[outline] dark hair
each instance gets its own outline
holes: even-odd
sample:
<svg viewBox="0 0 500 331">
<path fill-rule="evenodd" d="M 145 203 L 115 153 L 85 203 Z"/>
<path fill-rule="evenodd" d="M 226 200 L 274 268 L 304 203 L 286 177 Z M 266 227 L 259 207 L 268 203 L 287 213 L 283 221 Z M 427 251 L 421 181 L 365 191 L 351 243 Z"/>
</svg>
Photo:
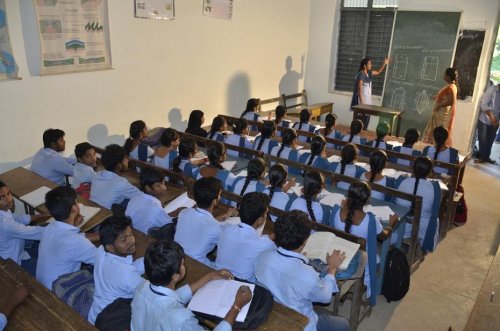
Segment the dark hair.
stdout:
<svg viewBox="0 0 500 331">
<path fill-rule="evenodd" d="M 0 181 L 0 188 L 2 188 L 6 186 L 8 186 L 2 181 Z"/>
<path fill-rule="evenodd" d="M 203 111 L 199 110 L 193 110 L 190 114 L 188 122 L 188 125 L 186 130 L 189 129 L 198 129 L 201 127 L 202 123 L 202 119 L 204 115 Z"/>
<path fill-rule="evenodd" d="M 198 207 L 205 209 L 209 207 L 213 200 L 217 199 L 222 189 L 222 184 L 220 180 L 214 177 L 204 177 L 197 180 L 196 181 L 193 188 L 194 194 L 194 199 Z"/>
<path fill-rule="evenodd" d="M 287 250 L 296 250 L 305 243 L 310 234 L 309 218 L 305 212 L 297 210 L 292 210 L 294 211 L 285 212 L 282 216 L 277 219 L 275 224 L 274 224 L 275 240 L 276 245 Z"/>
<path fill-rule="evenodd" d="M 268 209 L 270 201 L 269 197 L 265 194 L 260 192 L 249 192 L 243 196 L 243 198 L 239 206 L 239 214 L 242 222 L 249 225 L 253 225 L 257 219 L 263 216 Z"/>
<path fill-rule="evenodd" d="M 432 170 L 433 166 L 433 161 L 429 157 L 420 155 L 416 158 L 413 163 L 413 173 L 415 178 L 415 182 L 414 186 L 413 195 L 416 195 L 420 179 L 425 179 L 429 175 Z M 414 215 L 415 205 L 413 202 L 410 211 L 410 215 Z"/>
<path fill-rule="evenodd" d="M 450 67 L 445 70 L 445 75 L 451 79 L 451 81 L 456 83 L 457 81 L 458 75 L 458 71 L 454 68 Z"/>
<path fill-rule="evenodd" d="M 260 151 L 265 140 L 271 138 L 272 134 L 276 131 L 276 126 L 275 122 L 266 120 L 263 124 L 261 130 L 261 132 L 259 144 L 256 151 Z"/>
<path fill-rule="evenodd" d="M 361 120 L 357 119 L 356 119 L 352 121 L 350 127 L 350 136 L 348 141 L 351 143 L 355 135 L 359 134 L 363 129 L 363 123 Z"/>
<path fill-rule="evenodd" d="M 144 191 L 146 186 L 151 186 L 156 183 L 161 183 L 165 180 L 165 176 L 158 170 L 154 168 L 147 167 L 147 168 L 142 169 L 139 179 L 140 179 L 140 185 Z"/>
<path fill-rule="evenodd" d="M 145 272 L 148 279 L 152 285 L 159 286 L 167 286 L 172 280 L 173 275 L 180 272 L 180 271 L 185 254 L 183 248 L 176 241 L 160 240 L 149 245 L 145 253 L 144 262 Z"/>
<path fill-rule="evenodd" d="M 316 171 L 308 171 L 304 176 L 304 183 L 303 190 L 305 201 L 306 199 L 307 208 L 311 221 L 317 221 L 312 208 L 312 199 L 320 193 L 323 187 L 324 181 L 322 176 L 320 172 Z"/>
<path fill-rule="evenodd" d="M 372 61 L 371 58 L 367 57 L 363 59 L 362 59 L 360 63 L 360 65 L 358 71 L 362 71 L 364 68 L 368 63 L 368 62 Z"/>
<path fill-rule="evenodd" d="M 168 147 L 170 147 L 175 140 L 179 139 L 179 135 L 178 131 L 172 128 L 166 128 L 162 133 L 162 134 L 160 138 L 160 142 L 163 146 Z"/>
<path fill-rule="evenodd" d="M 420 136 L 420 132 L 415 128 L 410 128 L 406 131 L 405 136 L 405 140 L 403 144 L 404 147 L 408 147 L 412 148 L 415 143 L 419 140 Z"/>
<path fill-rule="evenodd" d="M 275 109 L 275 121 L 276 125 L 286 116 L 287 110 L 284 106 L 280 105 L 278 105 Z"/>
<path fill-rule="evenodd" d="M 433 131 L 433 136 L 435 143 L 435 152 L 433 160 L 437 160 L 438 154 L 440 153 L 440 149 L 444 146 L 449 136 L 449 131 L 443 126 L 437 126 Z"/>
<path fill-rule="evenodd" d="M 258 107 L 260 100 L 258 99 L 252 98 L 247 101 L 247 103 L 246 108 L 242 114 L 241 117 L 245 116 L 245 114 L 249 112 L 253 112 L 256 106 L 257 107 Z"/>
<path fill-rule="evenodd" d="M 223 143 L 216 141 L 214 141 L 214 142 L 210 144 L 207 150 L 207 156 L 209 161 L 209 165 L 216 168 L 220 169 L 224 169 L 220 163 L 220 160 L 222 156 L 226 153 L 226 147 Z"/>
<path fill-rule="evenodd" d="M 63 130 L 57 129 L 48 129 L 44 131 L 43 136 L 43 143 L 45 148 L 50 148 L 52 143 L 57 143 L 57 142 L 60 138 L 65 136 L 65 132 Z"/>
<path fill-rule="evenodd" d="M 180 142 L 178 150 L 179 153 L 177 157 L 173 160 L 172 164 L 172 168 L 173 170 L 179 172 L 183 172 L 180 168 L 181 160 L 189 158 L 190 154 L 195 152 L 197 150 L 197 146 L 196 142 L 193 138 L 187 137 L 183 137 Z"/>
<path fill-rule="evenodd" d="M 366 204 L 368 200 L 371 195 L 371 189 L 369 185 L 365 182 L 361 181 L 357 181 L 352 183 L 349 187 L 347 195 L 347 206 L 348 210 L 346 219 L 345 220 L 345 227 L 344 232 L 350 233 L 351 228 L 352 224 L 352 218 L 354 214 L 355 210 L 363 210 L 363 208 Z"/>
<path fill-rule="evenodd" d="M 375 177 L 377 173 L 381 173 L 383 169 L 384 169 L 388 158 L 386 153 L 382 150 L 373 151 L 370 155 L 369 163 L 371 171 L 371 176 L 369 180 L 369 182 L 374 182 Z"/>
<path fill-rule="evenodd" d="M 386 122 L 384 121 L 380 121 L 382 122 L 379 122 L 376 128 L 376 133 L 377 137 L 376 139 L 376 143 L 375 147 L 378 148 L 381 141 L 382 142 L 384 138 L 385 137 L 388 135 L 390 129 L 390 125 Z"/>
<path fill-rule="evenodd" d="M 271 202 L 275 189 L 278 188 L 282 187 L 286 182 L 288 174 L 286 168 L 281 164 L 277 163 L 270 167 L 268 178 L 269 176 L 269 181 L 270 185 L 269 190 L 270 191 L 269 196 Z"/>
<path fill-rule="evenodd" d="M 278 151 L 276 156 L 279 158 L 284 148 L 284 147 L 288 147 L 292 144 L 293 140 L 297 138 L 297 134 L 296 131 L 292 128 L 288 128 L 283 132 L 282 137 L 282 141 L 280 149 Z"/>
<path fill-rule="evenodd" d="M 105 169 L 109 171 L 114 172 L 117 165 L 119 164 L 126 158 L 126 154 L 124 148 L 116 144 L 111 144 L 106 146 L 101 156 L 101 162 Z"/>
<path fill-rule="evenodd" d="M 330 134 L 333 130 L 334 125 L 335 127 L 337 117 L 336 115 L 332 113 L 328 113 L 325 118 L 325 124 L 324 135 L 325 137 Z"/>
<path fill-rule="evenodd" d="M 301 129 L 303 123 L 308 123 L 310 120 L 311 116 L 311 112 L 306 108 L 305 108 L 301 110 L 300 115 L 300 122 L 298 128 L 298 130 L 302 130 Z"/>
<path fill-rule="evenodd" d="M 76 203 L 77 196 L 75 191 L 73 188 L 65 186 L 59 186 L 46 193 L 45 198 L 45 205 L 48 210 L 50 214 L 55 220 L 60 221 L 66 221 L 70 215 L 72 208 Z"/>
<path fill-rule="evenodd" d="M 126 216 L 122 215 L 114 215 L 105 219 L 101 224 L 99 228 L 99 235 L 101 244 L 105 247 L 106 245 L 113 244 L 119 235 L 125 231 L 132 223 L 130 218 Z"/>
<path fill-rule="evenodd" d="M 220 131 L 226 122 L 225 118 L 221 116 L 217 116 L 213 119 L 210 131 L 209 139 L 212 139 L 217 132 Z"/>
<path fill-rule="evenodd" d="M 341 167 L 340 174 L 344 174 L 345 170 L 345 166 L 353 162 L 357 159 L 358 153 L 358 149 L 356 145 L 349 143 L 345 145 L 344 145 L 341 150 Z"/>
<path fill-rule="evenodd" d="M 318 135 L 314 137 L 313 137 L 310 144 L 311 153 L 306 163 L 307 166 L 311 166 L 315 156 L 320 156 L 326 145 L 326 141 L 324 137 Z M 306 174 L 303 170 L 302 175 Z"/>
<path fill-rule="evenodd" d="M 246 176 L 244 184 L 240 193 L 241 196 L 243 196 L 251 180 L 257 180 L 261 179 L 264 173 L 265 173 L 266 167 L 265 161 L 261 158 L 260 157 L 256 157 L 248 162 L 247 169 L 247 176 Z"/>
<path fill-rule="evenodd" d="M 74 149 L 75 156 L 76 158 L 80 158 L 83 157 L 88 150 L 94 149 L 94 148 L 91 144 L 87 142 L 82 142 L 84 143 L 80 143 L 75 146 L 75 151 Z"/>
<path fill-rule="evenodd" d="M 133 143 L 133 141 L 139 139 L 141 134 L 144 130 L 146 126 L 145 122 L 141 120 L 138 120 L 131 123 L 129 129 L 129 138 L 127 138 L 125 142 L 123 147 L 126 153 L 126 155 L 129 155 L 132 149 Z"/>
<path fill-rule="evenodd" d="M 233 124 L 233 132 L 236 134 L 241 134 L 248 126 L 248 121 L 244 118 L 240 118 L 234 123 Z"/>
</svg>

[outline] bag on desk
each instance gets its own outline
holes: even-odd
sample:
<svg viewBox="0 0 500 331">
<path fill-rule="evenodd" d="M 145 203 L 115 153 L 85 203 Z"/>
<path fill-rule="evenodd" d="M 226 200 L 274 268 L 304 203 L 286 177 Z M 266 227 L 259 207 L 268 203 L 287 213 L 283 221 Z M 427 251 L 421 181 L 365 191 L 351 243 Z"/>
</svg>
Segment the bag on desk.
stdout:
<svg viewBox="0 0 500 331">
<path fill-rule="evenodd" d="M 397 248 L 393 247 L 388 253 L 385 267 L 385 271 L 381 294 L 385 296 L 387 302 L 396 301 L 400 300 L 405 296 L 409 289 L 410 281 L 410 269 L 405 255 Z"/>
<path fill-rule="evenodd" d="M 95 326 L 101 331 L 117 331 L 130 330 L 131 320 L 131 305 L 132 299 L 122 298 L 118 298 L 102 310 L 97 317 L 95 322 Z"/>
</svg>

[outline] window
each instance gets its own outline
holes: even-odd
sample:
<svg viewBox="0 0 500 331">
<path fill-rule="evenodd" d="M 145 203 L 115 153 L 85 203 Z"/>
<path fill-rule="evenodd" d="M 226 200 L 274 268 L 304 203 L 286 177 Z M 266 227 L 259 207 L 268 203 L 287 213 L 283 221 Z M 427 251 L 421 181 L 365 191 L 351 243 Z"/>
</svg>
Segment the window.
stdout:
<svg viewBox="0 0 500 331">
<path fill-rule="evenodd" d="M 378 69 L 383 62 L 384 57 L 388 55 L 395 11 L 398 6 L 399 0 L 343 0 L 341 6 L 341 16 L 340 20 L 335 81 L 335 90 L 352 92 L 354 87 L 354 77 L 359 68 L 359 64 L 362 58 L 369 57 L 373 60 L 374 69 Z M 384 75 L 373 77 L 372 92 L 375 95 L 381 95 L 383 89 Z"/>
</svg>

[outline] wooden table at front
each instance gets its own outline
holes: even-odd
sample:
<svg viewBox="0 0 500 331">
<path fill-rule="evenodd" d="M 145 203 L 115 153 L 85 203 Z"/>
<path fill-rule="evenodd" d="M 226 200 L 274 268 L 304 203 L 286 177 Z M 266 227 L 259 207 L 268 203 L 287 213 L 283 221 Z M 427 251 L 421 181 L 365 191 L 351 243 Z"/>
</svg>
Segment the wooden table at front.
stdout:
<svg viewBox="0 0 500 331">
<path fill-rule="evenodd" d="M 352 107 L 354 114 L 353 119 L 357 118 L 358 113 L 361 113 L 365 115 L 373 115 L 377 116 L 390 117 L 391 119 L 389 123 L 390 127 L 390 135 L 393 135 L 394 131 L 394 125 L 396 120 L 396 131 L 395 136 L 399 138 L 400 132 L 401 116 L 405 111 L 395 109 L 378 106 L 369 105 L 363 104 L 359 104 Z"/>
<path fill-rule="evenodd" d="M 89 330 L 97 330 L 74 310 L 58 298 L 34 278 L 12 260 L 5 260 L 0 258 L 0 306 L 4 305 L 8 299 L 14 292 L 17 287 L 24 285 L 30 288 L 31 294 L 26 301 L 21 304 L 11 315 L 5 331 L 14 330 L 32 331 L 39 330 L 72 330 L 76 331 Z"/>
<path fill-rule="evenodd" d="M 315 104 L 311 104 L 304 108 L 306 108 L 310 111 L 311 115 L 311 119 L 315 120 L 319 120 L 319 119 L 321 115 L 331 113 L 333 109 L 333 103 L 319 103 Z M 296 112 L 287 112 L 287 115 L 294 117 L 299 117 L 300 119 L 300 111 L 303 109 L 301 108 Z"/>
<path fill-rule="evenodd" d="M 308 323 L 308 319 L 304 316 L 295 311 L 276 302 L 275 302 L 268 319 L 258 330 L 270 330 L 277 331 L 281 330 L 286 331 L 303 330 Z M 185 258 L 186 277 L 180 285 L 193 282 L 212 270 L 211 268 L 187 256 Z M 133 258 L 136 258 L 144 256 L 145 251 L 152 239 L 137 230 L 133 230 L 136 242 L 136 252 Z"/>
</svg>

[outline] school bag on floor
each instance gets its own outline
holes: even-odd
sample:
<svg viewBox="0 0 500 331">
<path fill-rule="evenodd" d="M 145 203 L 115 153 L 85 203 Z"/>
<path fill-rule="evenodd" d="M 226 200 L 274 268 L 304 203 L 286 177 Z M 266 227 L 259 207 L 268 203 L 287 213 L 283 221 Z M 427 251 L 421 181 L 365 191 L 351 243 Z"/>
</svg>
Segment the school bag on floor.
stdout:
<svg viewBox="0 0 500 331">
<path fill-rule="evenodd" d="M 405 296 L 409 289 L 410 281 L 410 269 L 405 255 L 397 248 L 393 247 L 388 253 L 386 262 L 385 271 L 381 294 L 385 296 L 387 302 L 396 301 L 400 300 Z"/>
<path fill-rule="evenodd" d="M 465 196 L 464 189 L 462 185 L 458 185 L 456 191 L 457 192 L 459 192 L 463 194 L 457 204 L 456 211 L 454 219 L 454 223 L 458 223 L 460 225 L 465 224 L 467 220 L 467 214 L 468 210 L 467 205 L 465 200 Z"/>
<path fill-rule="evenodd" d="M 61 276 L 52 283 L 52 292 L 59 298 L 75 310 L 85 319 L 87 319 L 93 300 L 94 290 L 95 290 L 93 273 L 85 269 L 83 269 L 75 272 L 66 274 Z"/>
<path fill-rule="evenodd" d="M 103 309 L 99 314 L 96 319 L 95 326 L 101 331 L 119 331 L 130 330 L 131 320 L 131 306 L 132 298 L 118 298 L 110 304 Z"/>
</svg>

